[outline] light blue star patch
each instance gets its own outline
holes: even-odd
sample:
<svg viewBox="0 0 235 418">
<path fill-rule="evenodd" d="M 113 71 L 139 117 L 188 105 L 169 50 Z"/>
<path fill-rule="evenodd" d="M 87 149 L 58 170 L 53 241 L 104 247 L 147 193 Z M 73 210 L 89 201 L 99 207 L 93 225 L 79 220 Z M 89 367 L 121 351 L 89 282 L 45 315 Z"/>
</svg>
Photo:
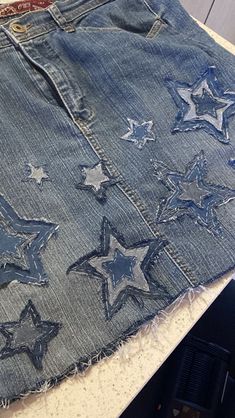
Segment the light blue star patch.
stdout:
<svg viewBox="0 0 235 418">
<path fill-rule="evenodd" d="M 30 299 L 21 313 L 19 321 L 0 323 L 0 333 L 5 339 L 6 343 L 0 350 L 0 360 L 2 360 L 22 353 L 26 353 L 32 362 L 36 369 L 43 369 L 42 362 L 44 355 L 46 352 L 49 341 L 56 337 L 62 324 L 48 321 L 42 321 L 40 316 Z"/>
<path fill-rule="evenodd" d="M 129 298 L 140 308 L 144 308 L 144 299 L 160 299 L 169 297 L 167 291 L 157 281 L 152 279 L 150 271 L 150 267 L 156 260 L 160 252 L 166 246 L 167 242 L 160 239 L 160 238 L 139 242 L 132 246 L 127 246 L 123 238 L 112 226 L 106 218 L 103 218 L 101 230 L 101 244 L 99 249 L 96 249 L 90 253 L 78 259 L 73 265 L 69 267 L 68 272 L 77 271 L 84 272 L 91 276 L 99 278 L 102 283 L 102 292 L 105 309 L 106 318 L 110 320 L 116 312 L 121 309 Z"/>
<path fill-rule="evenodd" d="M 153 132 L 152 133 L 153 122 L 151 121 L 144 122 L 142 123 L 138 123 L 137 121 L 127 118 L 128 122 L 130 126 L 127 133 L 121 137 L 121 139 L 132 142 L 137 146 L 137 148 L 141 150 L 147 142 L 148 141 L 155 141 L 155 136 Z"/>
<path fill-rule="evenodd" d="M 159 180 L 163 182 L 170 192 L 168 198 L 162 200 L 159 206 L 157 214 L 157 223 L 169 222 L 178 219 L 183 216 L 187 215 L 194 219 L 197 223 L 206 228 L 215 235 L 222 235 L 222 228 L 216 214 L 216 208 L 221 205 L 226 203 L 235 198 L 235 191 L 226 187 L 212 184 L 206 181 L 207 175 L 207 171 L 206 167 L 207 163 L 202 150 L 186 167 L 185 173 L 181 173 L 177 171 L 173 171 L 161 162 L 155 161 L 154 163 L 155 173 Z"/>
<path fill-rule="evenodd" d="M 58 228 L 58 225 L 42 221 L 27 220 L 19 218 L 12 208 L 0 194 L 0 286 L 15 280 L 22 283 L 31 284 L 45 284 L 48 280 L 46 272 L 44 270 L 40 255 L 41 250 L 46 247 L 48 241 Z"/>
<path fill-rule="evenodd" d="M 38 164 L 37 166 L 30 163 L 26 163 L 25 166 L 25 178 L 21 181 L 28 182 L 26 181 L 31 181 L 35 182 L 40 189 L 41 191 L 43 186 L 44 181 L 50 181 L 49 175 L 48 174 L 47 167 L 45 164 L 40 166 Z"/>
<path fill-rule="evenodd" d="M 229 119 L 235 112 L 235 91 L 224 90 L 217 79 L 216 72 L 216 68 L 211 66 L 207 70 L 200 78 L 190 85 L 189 84 L 168 79 L 166 81 L 169 90 L 175 102 L 179 109 L 172 132 L 196 130 L 197 129 L 203 129 L 222 143 L 228 144 L 230 139 L 229 137 L 228 124 Z"/>
<path fill-rule="evenodd" d="M 101 203 L 105 203 L 107 199 L 107 189 L 111 186 L 115 185 L 118 182 L 117 177 L 111 176 L 105 165 L 104 161 L 100 161 L 93 166 L 81 165 L 79 166 L 81 173 L 82 177 L 80 182 L 76 186 L 77 189 L 88 190 L 92 192 L 97 200 Z"/>
</svg>

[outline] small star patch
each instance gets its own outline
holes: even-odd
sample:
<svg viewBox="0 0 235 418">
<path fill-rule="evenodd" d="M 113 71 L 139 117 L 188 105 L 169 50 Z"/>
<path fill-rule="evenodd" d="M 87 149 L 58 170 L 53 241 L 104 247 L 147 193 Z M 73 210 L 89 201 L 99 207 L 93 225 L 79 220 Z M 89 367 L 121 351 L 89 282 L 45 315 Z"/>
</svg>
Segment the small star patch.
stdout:
<svg viewBox="0 0 235 418">
<path fill-rule="evenodd" d="M 34 166 L 34 165 L 30 163 L 26 163 L 25 172 L 26 177 L 22 180 L 25 181 L 33 181 L 38 185 L 40 189 L 42 189 L 44 180 L 45 181 L 49 181 L 49 176 L 46 167 L 46 165 L 38 166 Z"/>
<path fill-rule="evenodd" d="M 2 360 L 22 353 L 26 353 L 36 369 L 41 370 L 43 367 L 42 362 L 43 358 L 47 351 L 48 342 L 58 335 L 61 324 L 53 322 L 41 320 L 41 317 L 30 299 L 21 313 L 19 321 L 0 323 L 0 333 L 5 339 L 6 343 L 0 351 L 0 360 Z"/>
<path fill-rule="evenodd" d="M 90 276 L 96 277 L 100 279 L 102 283 L 102 292 L 105 309 L 106 318 L 111 319 L 114 314 L 124 305 L 129 298 L 140 308 L 144 308 L 144 299 L 162 299 L 170 296 L 164 288 L 151 278 L 150 268 L 157 258 L 162 249 L 166 246 L 167 242 L 159 239 L 150 240 L 139 242 L 132 246 L 127 246 L 122 236 L 112 226 L 106 218 L 103 218 L 101 230 L 101 244 L 99 249 L 96 249 L 87 255 L 82 257 L 71 266 L 69 267 L 68 272 L 77 271 L 85 272 Z"/>
<path fill-rule="evenodd" d="M 127 133 L 121 137 L 121 139 L 132 142 L 137 146 L 137 148 L 141 150 L 145 145 L 148 141 L 155 141 L 155 136 L 152 130 L 153 124 L 153 122 L 151 121 L 140 123 L 134 120 L 127 118 L 128 122 L 130 126 Z"/>
<path fill-rule="evenodd" d="M 221 142 L 227 144 L 229 143 L 230 137 L 229 139 L 228 122 L 230 117 L 235 114 L 235 91 L 224 91 L 217 78 L 216 73 L 216 68 L 211 66 L 207 70 L 200 78 L 190 85 L 186 83 L 178 82 L 169 79 L 165 80 L 169 90 L 175 102 L 179 109 L 172 132 L 196 130 L 197 129 L 203 129 L 208 133 Z"/>
<path fill-rule="evenodd" d="M 222 235 L 222 228 L 217 218 L 216 209 L 219 206 L 227 203 L 231 200 L 235 198 L 235 191 L 226 187 L 212 184 L 206 181 L 207 175 L 207 164 L 203 150 L 186 166 L 185 174 L 170 169 L 161 162 L 155 161 L 154 164 L 156 175 L 170 191 L 168 198 L 162 200 L 159 206 L 157 216 L 157 223 L 168 222 L 178 219 L 183 216 L 187 215 L 194 219 L 197 223 L 206 228 L 215 235 Z"/>
<path fill-rule="evenodd" d="M 104 204 L 107 198 L 107 188 L 117 183 L 117 177 L 111 176 L 105 166 L 104 161 L 100 161 L 93 166 L 81 165 L 80 168 L 82 175 L 82 181 L 75 186 L 79 189 L 90 190 L 95 196 L 97 200 Z"/>
<path fill-rule="evenodd" d="M 41 250 L 46 247 L 48 241 L 58 228 L 58 225 L 41 221 L 27 220 L 19 218 L 11 206 L 7 202 L 0 194 L 0 285 L 7 284 L 14 280 L 27 284 L 45 284 L 48 280 L 47 275 L 44 270 L 40 255 Z"/>
</svg>

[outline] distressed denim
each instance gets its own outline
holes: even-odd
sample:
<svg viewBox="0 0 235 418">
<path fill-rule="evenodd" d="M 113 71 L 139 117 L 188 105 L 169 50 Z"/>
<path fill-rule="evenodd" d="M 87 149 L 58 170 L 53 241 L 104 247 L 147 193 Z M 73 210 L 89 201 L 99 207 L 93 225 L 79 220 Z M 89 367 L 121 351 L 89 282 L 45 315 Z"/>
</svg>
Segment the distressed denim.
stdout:
<svg viewBox="0 0 235 418">
<path fill-rule="evenodd" d="M 120 343 L 188 290 L 210 282 L 234 268 L 235 252 L 234 222 L 235 214 L 235 58 L 215 43 L 187 14 L 177 0 L 70 0 L 55 2 L 48 9 L 0 18 L 0 129 L 1 151 L 0 240 L 0 394 L 2 401 L 15 399 L 46 384 L 53 385 L 75 370 L 83 371 L 88 363 L 113 353 Z"/>
</svg>

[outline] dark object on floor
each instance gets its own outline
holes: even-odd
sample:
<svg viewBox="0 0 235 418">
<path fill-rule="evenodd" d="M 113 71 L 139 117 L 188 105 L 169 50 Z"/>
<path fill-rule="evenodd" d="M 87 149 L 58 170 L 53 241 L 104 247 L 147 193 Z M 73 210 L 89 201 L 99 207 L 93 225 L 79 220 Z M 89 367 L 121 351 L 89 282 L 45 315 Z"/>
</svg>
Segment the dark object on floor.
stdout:
<svg viewBox="0 0 235 418">
<path fill-rule="evenodd" d="M 178 418 L 235 418 L 235 412 L 235 301 L 235 281 L 232 281 L 221 294 L 190 332 L 190 335 L 205 340 L 204 345 L 204 349 L 201 345 L 201 350 L 204 350 L 204 354 L 197 359 L 193 348 L 193 342 L 190 349 L 189 337 L 186 337 L 183 341 L 122 415 L 121 418 L 174 418 L 178 416 Z M 164 399 L 168 399 L 168 407 L 174 397 L 186 401 L 185 397 L 196 396 L 198 404 L 203 403 L 203 391 L 207 393 L 208 398 L 210 393 L 213 399 L 217 388 L 218 394 L 222 392 L 225 380 L 226 370 L 228 370 L 227 383 L 224 388 L 223 404 L 220 408 L 217 403 L 217 407 L 210 415 L 202 415 L 203 405 L 201 411 L 189 409 L 190 403 L 185 404 L 184 412 L 176 404 L 171 410 L 170 416 L 166 406 L 162 405 Z M 214 368 L 214 381 L 211 377 L 208 366 L 210 362 L 213 363 L 212 357 L 209 353 L 205 354 L 206 349 L 205 346 L 206 342 L 211 344 L 206 345 L 213 350 L 214 343 L 222 348 L 215 348 L 215 356 L 221 360 L 221 371 L 218 370 L 219 366 Z M 181 375 L 181 392 L 177 393 L 177 376 L 180 377 L 179 366 L 185 354 L 185 376 Z M 187 368 L 187 356 L 191 366 L 193 357 L 195 361 L 193 367 L 195 367 L 195 362 L 199 361 L 198 366 L 191 376 Z M 228 365 L 228 358 L 226 350 L 231 352 L 230 362 Z M 190 384 L 193 384 L 192 392 L 189 391 Z M 209 379 L 207 382 L 203 381 L 203 377 Z M 220 381 L 220 385 L 216 379 L 216 374 Z M 197 390 L 195 390 L 195 384 L 199 385 Z M 183 376 L 186 380 L 183 385 Z M 200 369 L 204 364 L 204 370 Z M 199 344 L 198 349 L 200 352 L 200 343 Z M 185 351 L 188 345 L 187 354 Z M 206 367 L 208 370 L 206 374 Z"/>
<path fill-rule="evenodd" d="M 159 412 L 155 416 L 159 418 L 172 418 L 176 417 L 183 418 L 213 418 L 215 417 L 223 397 L 225 384 L 227 380 L 230 356 L 230 353 L 217 345 L 210 343 L 192 336 L 188 336 L 181 347 L 177 352 L 175 358 L 177 366 L 176 366 L 168 379 L 167 387 L 163 397 L 160 401 L 159 408 Z"/>
</svg>

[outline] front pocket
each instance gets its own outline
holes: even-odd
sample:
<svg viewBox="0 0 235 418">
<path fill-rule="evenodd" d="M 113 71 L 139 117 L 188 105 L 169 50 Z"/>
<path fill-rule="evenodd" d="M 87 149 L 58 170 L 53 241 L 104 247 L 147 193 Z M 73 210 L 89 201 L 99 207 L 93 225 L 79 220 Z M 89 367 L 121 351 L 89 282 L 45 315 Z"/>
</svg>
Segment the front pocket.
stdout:
<svg viewBox="0 0 235 418">
<path fill-rule="evenodd" d="M 151 38 L 155 37 L 159 32 L 161 28 L 166 23 L 150 8 L 146 0 L 116 0 L 104 4 L 82 16 L 81 16 L 76 20 L 75 24 L 79 30 L 96 32 L 103 31 L 112 32 L 122 31 L 137 34 L 144 37 Z"/>
</svg>

